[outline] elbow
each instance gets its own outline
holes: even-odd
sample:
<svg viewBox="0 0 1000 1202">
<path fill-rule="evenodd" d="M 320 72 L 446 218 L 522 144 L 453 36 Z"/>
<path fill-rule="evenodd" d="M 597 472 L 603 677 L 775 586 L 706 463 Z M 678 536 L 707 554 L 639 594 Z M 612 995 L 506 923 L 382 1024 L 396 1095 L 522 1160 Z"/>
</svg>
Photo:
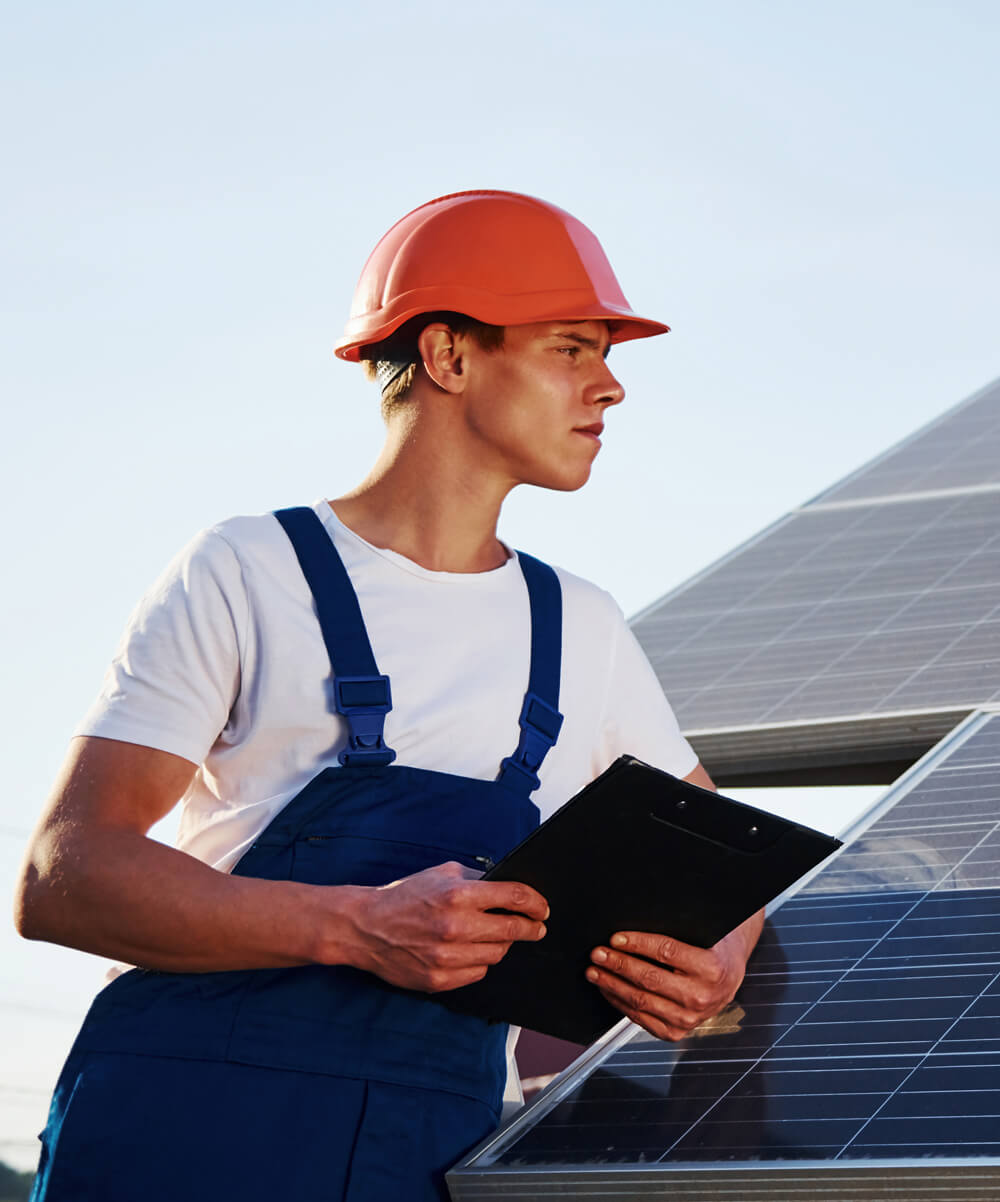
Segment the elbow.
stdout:
<svg viewBox="0 0 1000 1202">
<path fill-rule="evenodd" d="M 60 942 L 60 932 L 65 922 L 68 909 L 72 904 L 70 897 L 71 890 L 65 878 L 66 857 L 60 856 L 52 841 L 42 832 L 35 837 L 28 849 L 17 881 L 13 902 L 13 915 L 15 930 L 26 940 Z"/>
<path fill-rule="evenodd" d="M 13 915 L 15 929 L 20 936 L 28 940 L 45 940 L 47 936 L 44 915 L 45 908 L 43 898 L 44 888 L 39 871 L 30 855 L 22 870 L 15 890 Z"/>
</svg>

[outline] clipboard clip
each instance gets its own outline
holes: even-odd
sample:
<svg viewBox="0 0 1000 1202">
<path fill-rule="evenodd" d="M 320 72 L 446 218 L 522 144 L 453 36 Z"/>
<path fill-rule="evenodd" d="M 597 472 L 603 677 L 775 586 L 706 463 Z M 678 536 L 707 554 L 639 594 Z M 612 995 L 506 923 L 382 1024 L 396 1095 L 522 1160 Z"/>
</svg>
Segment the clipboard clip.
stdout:
<svg viewBox="0 0 1000 1202">
<path fill-rule="evenodd" d="M 787 826 L 780 818 L 730 800 L 695 786 L 687 787 L 697 791 L 697 796 L 665 799 L 649 810 L 649 818 L 657 824 L 682 830 L 740 852 L 755 853 L 768 849 L 780 839 Z"/>
</svg>

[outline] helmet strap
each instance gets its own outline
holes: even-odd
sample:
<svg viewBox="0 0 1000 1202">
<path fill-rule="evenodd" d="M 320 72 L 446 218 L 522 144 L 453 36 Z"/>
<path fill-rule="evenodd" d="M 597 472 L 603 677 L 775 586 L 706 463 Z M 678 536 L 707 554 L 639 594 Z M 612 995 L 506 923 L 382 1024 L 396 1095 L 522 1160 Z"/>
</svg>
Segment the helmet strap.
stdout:
<svg viewBox="0 0 1000 1202">
<path fill-rule="evenodd" d="M 376 365 L 375 376 L 383 395 L 399 376 L 411 366 L 412 360 L 403 361 L 379 360 Z"/>
</svg>

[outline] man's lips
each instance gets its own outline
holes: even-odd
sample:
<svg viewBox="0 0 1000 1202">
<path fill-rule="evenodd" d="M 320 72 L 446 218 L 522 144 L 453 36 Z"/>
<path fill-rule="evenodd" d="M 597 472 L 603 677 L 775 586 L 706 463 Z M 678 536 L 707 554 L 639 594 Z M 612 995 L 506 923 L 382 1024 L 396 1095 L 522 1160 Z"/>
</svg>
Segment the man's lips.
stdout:
<svg viewBox="0 0 1000 1202">
<path fill-rule="evenodd" d="M 598 422 L 587 426 L 575 428 L 576 432 L 585 434 L 599 440 L 604 428 L 603 423 Z"/>
</svg>

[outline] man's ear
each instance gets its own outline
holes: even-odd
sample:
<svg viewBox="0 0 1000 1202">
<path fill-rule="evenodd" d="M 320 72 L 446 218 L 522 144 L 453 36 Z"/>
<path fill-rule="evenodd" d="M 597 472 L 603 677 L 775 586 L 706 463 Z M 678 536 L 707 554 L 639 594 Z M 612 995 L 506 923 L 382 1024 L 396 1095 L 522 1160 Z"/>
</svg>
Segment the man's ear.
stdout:
<svg viewBox="0 0 1000 1202">
<path fill-rule="evenodd" d="M 467 381 L 467 365 L 464 353 L 464 336 L 455 333 L 445 322 L 434 322 L 425 327 L 418 337 L 417 344 L 425 372 L 440 389 L 455 395 L 464 392 Z"/>
</svg>

